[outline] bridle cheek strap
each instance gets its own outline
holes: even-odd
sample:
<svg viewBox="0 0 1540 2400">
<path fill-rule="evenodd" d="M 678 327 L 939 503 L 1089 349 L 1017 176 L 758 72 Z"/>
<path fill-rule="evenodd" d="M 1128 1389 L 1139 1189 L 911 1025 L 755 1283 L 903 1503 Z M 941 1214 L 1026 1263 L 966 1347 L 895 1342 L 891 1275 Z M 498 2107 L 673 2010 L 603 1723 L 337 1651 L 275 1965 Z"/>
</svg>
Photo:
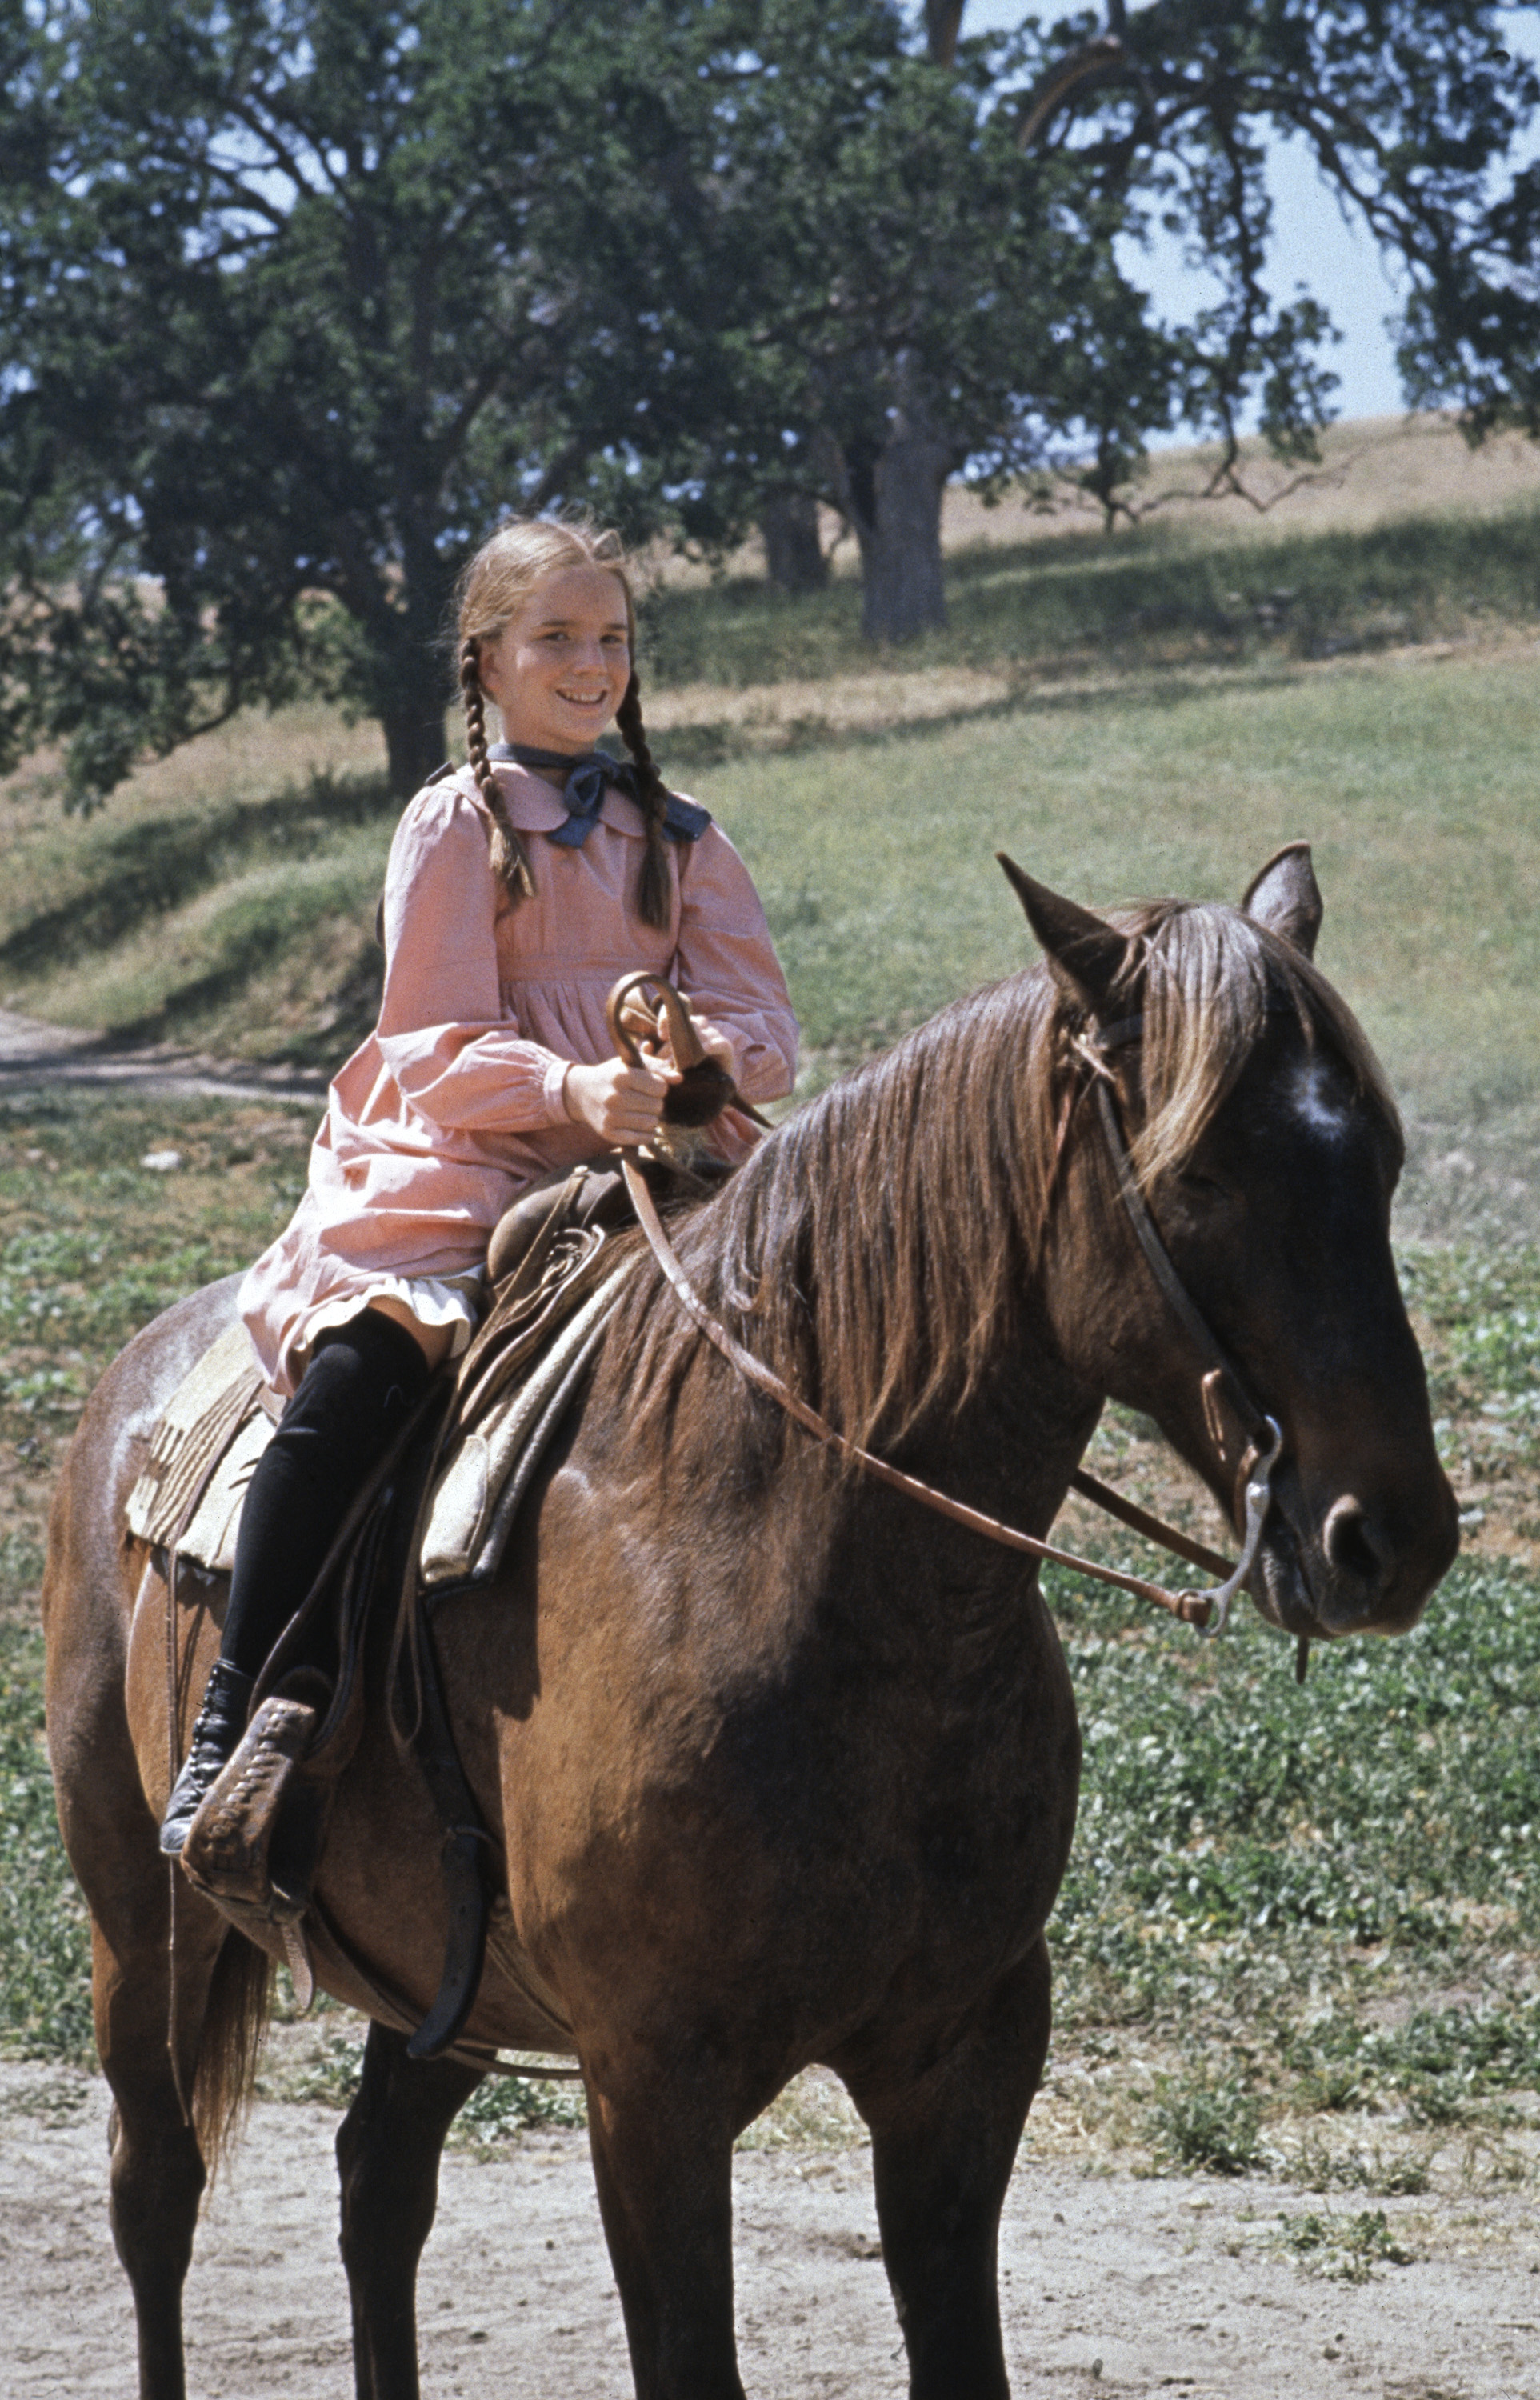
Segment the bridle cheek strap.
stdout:
<svg viewBox="0 0 1540 2400">
<path fill-rule="evenodd" d="M 1213 1635 L 1224 1629 L 1230 1602 L 1254 1561 L 1271 1498 L 1270 1478 L 1283 1446 L 1278 1423 L 1256 1406 L 1239 1372 L 1181 1281 L 1140 1190 L 1113 1098 L 1111 1075 L 1097 1053 L 1083 1051 L 1096 1070 L 1094 1085 L 1103 1133 L 1124 1207 L 1153 1281 L 1204 1366 L 1200 1385 L 1205 1425 L 1221 1465 L 1232 1473 L 1243 1527 L 1242 1561 L 1220 1591 L 1209 1595 L 1214 1604 Z M 1137 1018 L 1112 1031 L 1128 1039 L 1139 1027 Z M 1071 1479 L 1083 1491 L 1084 1480 Z M 1166 1540 L 1164 1531 L 1152 1537 Z"/>
</svg>

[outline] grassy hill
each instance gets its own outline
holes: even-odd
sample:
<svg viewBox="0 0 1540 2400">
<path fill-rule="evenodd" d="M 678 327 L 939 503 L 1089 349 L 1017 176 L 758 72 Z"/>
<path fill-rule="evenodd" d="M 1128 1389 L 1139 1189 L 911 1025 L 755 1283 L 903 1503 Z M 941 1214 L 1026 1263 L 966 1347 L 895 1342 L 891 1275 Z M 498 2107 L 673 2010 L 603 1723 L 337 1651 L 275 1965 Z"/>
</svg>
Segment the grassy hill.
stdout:
<svg viewBox="0 0 1540 2400">
<path fill-rule="evenodd" d="M 705 798 L 751 857 L 787 963 L 817 1077 L 1024 954 L 1021 928 L 990 859 L 999 845 L 1092 903 L 1158 891 L 1233 893 L 1275 843 L 1301 834 L 1315 840 L 1329 907 L 1325 953 L 1415 1108 L 1461 1124 L 1527 1107 L 1540 1088 L 1540 1013 L 1536 1013 L 1536 639 L 1540 633 L 1540 452 L 1514 443 L 1472 457 L 1443 421 L 1339 430 L 1326 474 L 1265 514 L 1186 502 L 1111 539 L 1009 504 L 990 513 L 960 493 L 949 511 L 949 629 L 895 658 L 861 645 L 855 582 L 842 571 L 818 598 L 789 603 L 747 572 L 708 581 L 686 566 L 660 575 L 645 609 L 648 714 L 666 771 Z M 247 718 L 138 776 L 91 822 L 61 819 L 44 759 L 0 790 L 8 861 L 0 913 L 0 1003 L 137 1042 L 166 1040 L 236 1057 L 334 1064 L 370 1023 L 379 975 L 371 925 L 392 822 L 375 732 L 315 709 Z M 1202 457 L 1169 453 L 1152 472 L 1178 490 L 1202 480 Z"/>
</svg>

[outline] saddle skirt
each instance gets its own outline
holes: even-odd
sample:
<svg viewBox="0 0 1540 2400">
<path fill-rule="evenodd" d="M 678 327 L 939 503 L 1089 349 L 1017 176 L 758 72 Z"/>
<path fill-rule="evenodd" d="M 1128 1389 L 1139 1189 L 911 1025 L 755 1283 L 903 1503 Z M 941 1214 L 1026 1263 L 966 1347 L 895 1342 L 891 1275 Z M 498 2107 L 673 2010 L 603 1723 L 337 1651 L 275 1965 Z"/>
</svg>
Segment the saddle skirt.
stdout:
<svg viewBox="0 0 1540 2400">
<path fill-rule="evenodd" d="M 418 1580 L 431 1594 L 483 1583 L 497 1573 L 523 1498 L 619 1302 L 632 1260 L 612 1261 L 606 1236 L 593 1229 L 550 1245 L 532 1276 L 520 1275 L 522 1308 L 510 1309 L 503 1292 L 461 1369 L 456 1409 L 441 1447 L 422 1522 Z M 233 1565 L 246 1489 L 281 1413 L 282 1402 L 261 1379 L 244 1327 L 237 1324 L 206 1352 L 174 1393 L 153 1431 L 146 1463 L 127 1505 L 129 1534 L 210 1574 L 228 1575 Z"/>
</svg>

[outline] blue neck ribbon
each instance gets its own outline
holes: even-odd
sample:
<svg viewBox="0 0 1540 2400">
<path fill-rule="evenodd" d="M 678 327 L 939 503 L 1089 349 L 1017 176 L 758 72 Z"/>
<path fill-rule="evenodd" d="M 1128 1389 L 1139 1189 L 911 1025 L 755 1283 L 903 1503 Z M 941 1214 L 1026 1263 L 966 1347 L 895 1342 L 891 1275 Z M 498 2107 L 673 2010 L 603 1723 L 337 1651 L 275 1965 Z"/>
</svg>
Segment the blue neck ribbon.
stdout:
<svg viewBox="0 0 1540 2400">
<path fill-rule="evenodd" d="M 605 793 L 612 785 L 640 806 L 640 783 L 635 766 L 599 750 L 576 757 L 523 744 L 500 743 L 489 746 L 488 757 L 494 762 L 517 764 L 530 770 L 562 770 L 566 775 L 563 797 L 567 812 L 566 823 L 552 831 L 547 838 L 560 846 L 580 848 L 599 820 Z M 666 839 L 696 841 L 713 821 L 708 811 L 672 793 L 666 796 L 662 829 Z"/>
</svg>

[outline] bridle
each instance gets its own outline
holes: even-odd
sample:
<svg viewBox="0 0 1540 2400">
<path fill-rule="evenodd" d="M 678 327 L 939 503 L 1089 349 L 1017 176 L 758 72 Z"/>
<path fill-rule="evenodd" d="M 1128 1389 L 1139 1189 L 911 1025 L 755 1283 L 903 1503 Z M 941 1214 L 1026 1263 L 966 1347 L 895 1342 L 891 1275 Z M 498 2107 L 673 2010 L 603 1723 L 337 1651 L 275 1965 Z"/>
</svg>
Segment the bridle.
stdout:
<svg viewBox="0 0 1540 2400">
<path fill-rule="evenodd" d="M 1243 1505 L 1243 1554 L 1220 1589 L 1206 1596 L 1213 1606 L 1213 1620 L 1203 1629 L 1214 1636 L 1224 1629 L 1231 1601 L 1253 1565 L 1271 1501 L 1271 1477 L 1282 1449 L 1282 1429 L 1252 1398 L 1241 1374 L 1182 1282 L 1141 1191 L 1122 1125 L 1106 1053 L 1142 1038 L 1142 1017 L 1124 1019 L 1079 1045 L 1091 1067 L 1100 1125 L 1121 1200 L 1148 1268 L 1168 1309 L 1203 1364 L 1201 1387 L 1206 1428 L 1223 1462 L 1238 1427 L 1240 1453 L 1233 1474 Z M 1126 1522 L 1128 1503 L 1080 1469 L 1070 1479 L 1073 1488 Z M 1172 1530 L 1149 1519 L 1150 1537 L 1170 1548 Z M 1224 1561 L 1210 1570 L 1223 1573 Z"/>
<path fill-rule="evenodd" d="M 1253 1568 L 1272 1498 L 1271 1477 L 1283 1446 L 1279 1425 L 1257 1408 L 1232 1361 L 1182 1283 L 1143 1197 L 1120 1121 L 1106 1052 L 1140 1037 L 1143 1021 L 1136 1016 L 1101 1031 L 1093 1025 L 1073 1045 L 1093 1071 L 1099 1120 L 1123 1206 L 1157 1289 L 1200 1359 L 1205 1422 L 1223 1463 L 1238 1445 L 1234 1475 L 1244 1506 L 1242 1555 L 1233 1562 L 1140 1508 L 1081 1468 L 1070 1477 L 1071 1487 L 1122 1523 L 1223 1581 L 1209 1590 L 1171 1590 L 1048 1544 L 943 1493 L 843 1436 L 732 1335 L 697 1294 L 663 1228 L 648 1185 L 630 1153 L 622 1153 L 621 1171 L 641 1228 L 676 1298 L 698 1329 L 747 1383 L 770 1398 L 816 1439 L 925 1507 L 1004 1547 L 1100 1580 L 1151 1602 L 1212 1637 L 1223 1630 L 1233 1598 Z M 657 976 L 644 978 L 665 995 L 675 1062 L 687 1069 L 696 1062 L 679 1054 L 692 1037 L 688 1002 Z M 643 978 L 628 975 L 610 993 L 607 1014 L 620 1048 L 620 1007 Z"/>
</svg>

